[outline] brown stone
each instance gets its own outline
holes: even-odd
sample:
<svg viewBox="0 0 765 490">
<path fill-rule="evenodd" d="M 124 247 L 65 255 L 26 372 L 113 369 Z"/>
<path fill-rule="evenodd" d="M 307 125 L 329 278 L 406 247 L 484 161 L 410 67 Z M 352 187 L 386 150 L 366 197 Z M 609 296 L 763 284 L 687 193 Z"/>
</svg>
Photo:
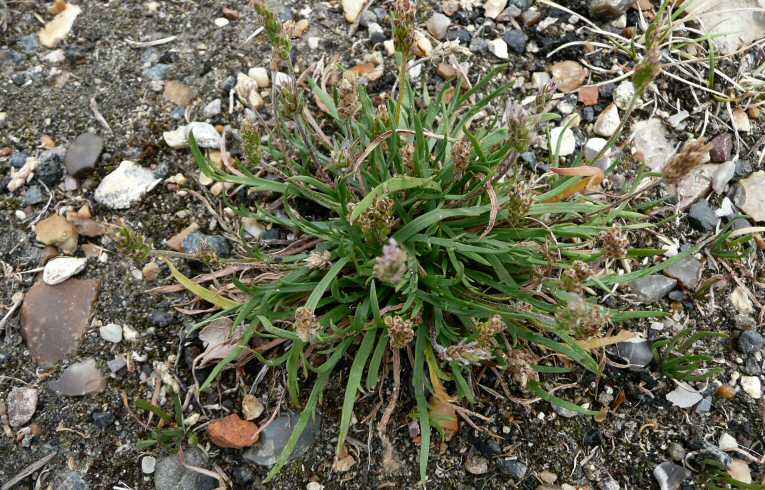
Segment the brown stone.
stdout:
<svg viewBox="0 0 765 490">
<path fill-rule="evenodd" d="M 85 332 L 99 291 L 99 282 L 95 280 L 86 280 L 70 279 L 55 286 L 50 286 L 40 281 L 34 284 L 25 297 L 21 310 L 22 334 L 30 350 L 33 360 L 40 366 L 49 367 L 76 351 Z"/>
<path fill-rule="evenodd" d="M 78 213 L 69 213 L 67 216 L 67 220 L 74 225 L 79 235 L 87 237 L 100 237 L 107 233 L 108 229 L 107 225 L 96 221 L 92 219 L 83 217 Z"/>
<path fill-rule="evenodd" d="M 103 250 L 100 246 L 92 243 L 84 243 L 81 248 L 85 256 L 89 258 L 98 258 L 101 254 Z"/>
<path fill-rule="evenodd" d="M 192 88 L 176 80 L 170 80 L 165 83 L 164 92 L 164 97 L 170 101 L 180 106 L 189 106 L 195 97 L 195 93 Z"/>
<path fill-rule="evenodd" d="M 709 141 L 713 148 L 710 151 L 710 157 L 713 162 L 720 163 L 730 161 L 734 145 L 733 137 L 732 133 L 720 133 Z"/>
<path fill-rule="evenodd" d="M 256 443 L 259 437 L 259 431 L 257 425 L 252 422 L 242 420 L 237 414 L 233 414 L 226 417 L 214 420 L 208 426 L 208 434 L 212 442 L 219 447 L 226 448 L 242 448 L 249 447 Z"/>
<path fill-rule="evenodd" d="M 0 157 L 5 157 L 10 156 L 13 152 L 13 148 L 9 146 L 4 147 L 0 148 Z"/>
<path fill-rule="evenodd" d="M 74 225 L 66 220 L 63 216 L 57 215 L 53 215 L 37 223 L 35 228 L 37 240 L 46 245 L 53 245 L 63 252 L 70 254 L 74 253 L 77 247 L 78 237 L 78 233 Z"/>
<path fill-rule="evenodd" d="M 160 271 L 160 267 L 155 261 L 151 261 L 142 268 L 142 272 L 144 280 L 148 282 L 152 282 L 156 281 L 159 275 Z"/>
<path fill-rule="evenodd" d="M 222 13 L 225 18 L 231 21 L 235 21 L 239 19 L 241 15 L 238 11 L 228 7 L 223 7 Z"/>
<path fill-rule="evenodd" d="M 594 85 L 588 85 L 580 88 L 578 93 L 579 97 L 579 101 L 585 106 L 593 106 L 597 104 L 599 99 L 599 90 L 598 86 Z"/>
<path fill-rule="evenodd" d="M 186 237 L 190 234 L 200 229 L 198 223 L 193 223 L 166 241 L 167 245 L 172 249 L 179 252 L 183 252 L 183 243 Z"/>
<path fill-rule="evenodd" d="M 451 80 L 456 79 L 459 74 L 458 70 L 454 66 L 450 64 L 444 63 L 440 63 L 437 68 L 437 72 L 440 77 L 445 80 Z"/>
<path fill-rule="evenodd" d="M 587 70 L 581 65 L 575 61 L 563 61 L 554 64 L 550 67 L 550 71 L 555 82 L 559 90 L 563 92 L 571 92 L 576 90 L 583 84 L 587 77 Z"/>
</svg>

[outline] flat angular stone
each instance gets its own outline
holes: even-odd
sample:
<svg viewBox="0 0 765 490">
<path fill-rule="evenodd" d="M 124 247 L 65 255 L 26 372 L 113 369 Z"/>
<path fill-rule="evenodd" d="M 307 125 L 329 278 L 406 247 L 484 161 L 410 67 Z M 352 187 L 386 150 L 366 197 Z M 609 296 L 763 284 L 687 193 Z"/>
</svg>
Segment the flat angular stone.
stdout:
<svg viewBox="0 0 765 490">
<path fill-rule="evenodd" d="M 702 267 L 702 262 L 694 257 L 688 257 L 671 265 L 664 270 L 664 274 L 678 281 L 686 288 L 692 291 L 695 290 L 699 283 Z"/>
<path fill-rule="evenodd" d="M 154 490 L 212 490 L 218 487 L 217 480 L 211 477 L 187 468 L 181 463 L 177 454 L 161 458 L 156 465 L 154 475 Z M 184 458 L 186 465 L 209 469 L 208 457 L 199 449 L 195 447 L 184 449 Z"/>
<path fill-rule="evenodd" d="M 635 280 L 630 283 L 630 287 L 638 296 L 640 300 L 646 303 L 652 303 L 661 299 L 669 293 L 677 285 L 677 281 L 662 275 L 655 274 L 643 277 Z"/>
<path fill-rule="evenodd" d="M 635 158 L 643 163 L 653 171 L 661 171 L 664 166 L 675 153 L 675 143 L 671 139 L 669 134 L 661 120 L 655 118 L 644 121 L 640 121 L 634 126 L 632 147 Z"/>
<path fill-rule="evenodd" d="M 53 215 L 41 221 L 35 225 L 36 239 L 43 244 L 55 246 L 65 253 L 70 254 L 76 252 L 79 236 L 75 226 L 60 215 Z"/>
<path fill-rule="evenodd" d="M 653 474 L 661 490 L 677 490 L 683 482 L 691 476 L 690 471 L 681 466 L 669 462 L 665 462 L 655 467 Z"/>
<path fill-rule="evenodd" d="M 31 388 L 21 388 L 17 387 L 12 389 L 7 398 L 8 419 L 11 427 L 16 428 L 21 427 L 31 420 L 36 410 L 38 398 L 38 390 Z"/>
<path fill-rule="evenodd" d="M 257 425 L 250 421 L 242 420 L 236 413 L 213 421 L 207 427 L 209 438 L 217 446 L 223 448 L 241 448 L 250 447 L 258 441 L 259 434 Z"/>
<path fill-rule="evenodd" d="M 751 218 L 755 221 L 765 221 L 765 194 L 763 191 L 765 188 L 765 171 L 759 171 L 752 174 L 748 177 L 740 181 L 735 196 L 736 205 Z"/>
<path fill-rule="evenodd" d="M 68 174 L 75 177 L 79 176 L 94 168 L 99 157 L 103 149 L 103 139 L 92 133 L 84 133 L 77 137 L 67 151 L 64 162 Z"/>
<path fill-rule="evenodd" d="M 278 417 L 264 429 L 260 436 L 260 441 L 256 446 L 249 449 L 243 455 L 246 461 L 263 466 L 273 466 L 292 433 L 297 423 L 299 416 L 295 412 Z M 317 415 L 310 419 L 306 428 L 299 438 L 296 446 L 290 458 L 291 461 L 302 457 L 309 449 L 319 431 L 321 417 Z"/>
<path fill-rule="evenodd" d="M 66 368 L 58 379 L 47 383 L 48 387 L 53 391 L 59 394 L 69 396 L 82 396 L 93 393 L 101 392 L 105 387 L 105 380 L 97 367 L 94 359 L 89 358 L 81 362 L 73 364 Z"/>
<path fill-rule="evenodd" d="M 53 286 L 63 282 L 85 269 L 87 261 L 87 258 L 69 257 L 57 257 L 46 263 L 43 273 L 43 281 L 48 285 Z"/>
<path fill-rule="evenodd" d="M 118 168 L 105 177 L 98 186 L 94 195 L 97 202 L 112 209 L 127 209 L 141 200 L 145 194 L 152 190 L 161 180 L 155 177 L 154 172 L 131 161 L 126 160 L 121 163 Z"/>
<path fill-rule="evenodd" d="M 56 286 L 50 286 L 40 281 L 36 283 L 25 296 L 21 311 L 22 334 L 30 350 L 33 359 L 39 366 L 48 367 L 62 360 L 77 350 L 82 336 L 88 327 L 88 322 L 99 291 L 99 283 L 95 280 L 86 280 L 70 279 Z"/>
</svg>

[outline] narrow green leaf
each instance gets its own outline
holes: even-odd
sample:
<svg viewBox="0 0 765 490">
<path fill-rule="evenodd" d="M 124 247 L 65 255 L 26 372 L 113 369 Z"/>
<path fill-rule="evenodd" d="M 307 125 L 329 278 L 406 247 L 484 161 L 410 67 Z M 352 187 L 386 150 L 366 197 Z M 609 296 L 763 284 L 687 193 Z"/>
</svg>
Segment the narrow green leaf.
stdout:
<svg viewBox="0 0 765 490">
<path fill-rule="evenodd" d="M 353 361 L 346 386 L 339 428 L 338 441 L 336 448 L 336 456 L 340 456 L 342 452 L 351 421 L 357 392 L 360 386 L 363 372 L 367 360 L 371 352 L 377 332 L 377 328 L 370 328 L 365 334 Z"/>
</svg>

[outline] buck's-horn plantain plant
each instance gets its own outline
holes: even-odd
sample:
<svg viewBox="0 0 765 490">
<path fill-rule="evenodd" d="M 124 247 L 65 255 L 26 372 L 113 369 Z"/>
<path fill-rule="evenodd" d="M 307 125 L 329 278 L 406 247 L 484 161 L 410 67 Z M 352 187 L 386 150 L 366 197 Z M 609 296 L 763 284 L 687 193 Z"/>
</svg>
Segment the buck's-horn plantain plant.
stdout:
<svg viewBox="0 0 765 490">
<path fill-rule="evenodd" d="M 541 353 L 568 359 L 595 373 L 601 372 L 585 341 L 604 335 L 608 325 L 659 312 L 609 310 L 596 304 L 591 292 L 645 276 L 682 259 L 684 254 L 643 270 L 621 275 L 610 270 L 611 257 L 598 246 L 604 235 L 618 224 L 623 233 L 650 226 L 625 203 L 615 208 L 581 194 L 597 173 L 593 167 L 565 169 L 532 188 L 517 160 L 535 139 L 538 128 L 556 116 L 541 113 L 550 91 L 543 92 L 531 110 L 510 104 L 502 117 L 486 118 L 476 125 L 473 118 L 494 102 L 504 102 L 512 86 L 490 84 L 506 67 L 496 67 L 467 91 L 457 81 L 431 94 L 426 86 L 416 92 L 407 78 L 406 66 L 411 50 L 414 7 L 409 0 L 399 0 L 394 31 L 401 65 L 398 97 L 377 104 L 353 78 L 329 91 L 309 80 L 311 93 L 326 116 L 314 118 L 309 109 L 276 111 L 278 102 L 309 99 L 297 82 L 274 90 L 274 120 L 268 130 L 252 126 L 242 129 L 247 161 L 237 162 L 237 172 L 226 172 L 211 164 L 191 137 L 191 149 L 201 170 L 213 179 L 249 187 L 263 196 L 263 205 L 238 211 L 263 223 L 288 229 L 314 247 L 289 256 L 258 250 L 259 259 L 278 264 L 284 274 L 273 282 L 235 282 L 249 297 L 245 303 L 215 302 L 228 314 L 236 314 L 236 325 L 247 325 L 240 347 L 217 365 L 200 389 L 207 389 L 225 367 L 247 352 L 271 366 L 286 366 L 290 404 L 303 407 L 298 424 L 267 480 L 280 472 L 317 407 L 327 384 L 344 358 L 352 358 L 341 416 L 336 456 L 342 456 L 358 391 L 377 387 L 382 363 L 411 358 L 413 365 L 407 367 L 421 431 L 420 478 L 426 480 L 430 444 L 432 404 L 474 400 L 470 368 L 486 362 L 507 373 L 518 389 L 581 413 L 596 414 L 546 392 L 539 375 L 560 372 L 561 367 L 537 365 Z M 258 3 L 279 61 L 289 57 L 278 22 L 272 22 L 265 5 Z M 247 347 L 253 336 L 283 340 L 280 353 L 268 358 Z M 624 246 L 612 254 L 641 257 Z M 300 385 L 312 386 L 307 400 L 302 399 Z M 277 198 L 283 212 L 275 212 Z"/>
</svg>

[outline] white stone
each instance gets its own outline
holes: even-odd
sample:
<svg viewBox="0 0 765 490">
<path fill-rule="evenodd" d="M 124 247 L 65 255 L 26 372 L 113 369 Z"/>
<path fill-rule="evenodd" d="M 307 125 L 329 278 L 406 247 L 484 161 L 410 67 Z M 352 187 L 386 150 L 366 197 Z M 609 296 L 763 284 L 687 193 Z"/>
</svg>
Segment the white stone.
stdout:
<svg viewBox="0 0 765 490">
<path fill-rule="evenodd" d="M 762 396 L 761 380 L 756 376 L 741 376 L 740 383 L 742 388 L 751 398 L 756 399 L 760 399 Z"/>
<path fill-rule="evenodd" d="M 275 88 L 279 88 L 284 85 L 292 83 L 293 77 L 286 73 L 280 72 L 275 72 L 273 75 L 273 84 Z"/>
<path fill-rule="evenodd" d="M 253 218 L 247 217 L 243 217 L 241 221 L 244 229 L 249 236 L 255 239 L 259 239 L 265 231 L 263 225 Z"/>
<path fill-rule="evenodd" d="M 310 481 L 306 486 L 306 490 L 324 490 L 325 486 L 319 483 L 320 482 Z"/>
<path fill-rule="evenodd" d="M 269 74 L 267 69 L 262 67 L 252 67 L 248 72 L 248 76 L 254 80 L 257 84 L 258 88 L 268 88 L 270 85 L 270 79 Z"/>
<path fill-rule="evenodd" d="M 712 187 L 716 194 L 723 194 L 729 182 L 734 176 L 736 168 L 736 162 L 732 161 L 728 161 L 719 165 L 712 178 Z"/>
<path fill-rule="evenodd" d="M 445 36 L 448 28 L 451 24 L 451 19 L 444 14 L 436 12 L 427 20 L 426 27 L 431 35 L 438 40 L 442 40 Z"/>
<path fill-rule="evenodd" d="M 488 18 L 495 19 L 505 8 L 507 4 L 507 0 L 486 0 L 484 4 L 485 16 Z"/>
<path fill-rule="evenodd" d="M 731 477 L 739 482 L 747 484 L 751 484 L 753 482 L 751 474 L 751 471 L 747 462 L 740 459 L 734 459 L 730 464 L 727 469 L 728 473 Z"/>
<path fill-rule="evenodd" d="M 97 187 L 94 194 L 96 201 L 112 209 L 125 209 L 140 201 L 143 196 L 154 188 L 162 180 L 156 177 L 151 170 L 143 167 L 131 161 L 125 160 L 120 164 L 118 168 L 106 176 Z"/>
<path fill-rule="evenodd" d="M 308 38 L 307 42 L 310 49 L 314 50 L 318 49 L 320 41 L 320 37 L 312 36 Z"/>
<path fill-rule="evenodd" d="M 556 127 L 551 130 L 550 135 L 550 153 L 556 153 L 560 156 L 568 156 L 574 153 L 576 149 L 576 142 L 574 134 L 571 129 L 562 127 Z"/>
<path fill-rule="evenodd" d="M 738 448 L 738 443 L 734 437 L 726 432 L 724 432 L 720 437 L 718 444 L 718 446 L 721 450 L 726 451 L 734 450 Z"/>
<path fill-rule="evenodd" d="M 735 129 L 739 132 L 750 133 L 752 129 L 750 120 L 748 116 L 745 111 L 740 109 L 733 112 L 733 121 Z"/>
<path fill-rule="evenodd" d="M 203 114 L 205 118 L 212 118 L 220 114 L 222 110 L 222 102 L 220 98 L 216 98 L 205 106 L 203 110 Z"/>
<path fill-rule="evenodd" d="M 762 191 L 765 189 L 765 171 L 760 170 L 741 180 L 738 185 L 734 198 L 736 205 L 746 214 L 755 221 L 765 222 L 765 192 Z"/>
<path fill-rule="evenodd" d="M 589 162 L 605 171 L 608 170 L 613 163 L 611 156 L 611 150 L 607 151 L 598 161 L 592 161 L 608 143 L 604 138 L 591 138 L 585 143 L 584 152 L 585 159 Z"/>
<path fill-rule="evenodd" d="M 551 79 L 550 75 L 546 72 L 534 72 L 531 79 L 533 87 L 537 90 L 543 90 L 547 85 Z"/>
<path fill-rule="evenodd" d="M 738 211 L 734 207 L 732 202 L 727 196 L 723 198 L 721 203 L 720 208 L 715 211 L 716 216 L 721 217 L 721 218 L 726 217 L 733 216 Z"/>
<path fill-rule="evenodd" d="M 632 150 L 633 154 L 637 160 L 642 162 L 654 172 L 660 172 L 664 166 L 675 153 L 675 143 L 671 140 L 668 132 L 661 121 L 661 120 L 654 118 L 648 120 L 639 122 L 635 124 L 632 138 Z"/>
<path fill-rule="evenodd" d="M 99 335 L 106 341 L 114 343 L 118 343 L 122 341 L 123 337 L 123 327 L 117 324 L 111 323 L 106 325 L 99 328 Z"/>
<path fill-rule="evenodd" d="M 508 48 L 507 44 L 502 38 L 497 38 L 492 40 L 487 43 L 487 47 L 488 51 L 498 58 L 504 60 L 509 59 Z"/>
<path fill-rule="evenodd" d="M 215 127 L 208 123 L 204 122 L 193 122 L 187 125 L 181 126 L 175 130 L 163 132 L 163 137 L 168 146 L 175 149 L 187 148 L 189 146 L 188 139 L 189 132 L 193 134 L 198 146 L 202 148 L 219 148 L 220 144 L 221 138 Z"/>
<path fill-rule="evenodd" d="M 741 315 L 751 315 L 754 311 L 754 306 L 745 289 L 738 285 L 731 293 L 729 298 L 731 303 Z"/>
<path fill-rule="evenodd" d="M 65 59 L 65 52 L 61 49 L 57 49 L 52 51 L 43 57 L 43 60 L 51 64 L 55 64 L 62 63 Z"/>
<path fill-rule="evenodd" d="M 342 0 L 342 6 L 345 18 L 347 22 L 352 24 L 356 22 L 358 19 L 365 2 L 362 0 Z"/>
<path fill-rule="evenodd" d="M 156 463 L 156 457 L 149 455 L 145 455 L 141 461 L 141 465 L 142 473 L 147 475 L 155 473 Z"/>
<path fill-rule="evenodd" d="M 701 394 L 689 388 L 684 387 L 683 385 L 680 385 L 666 395 L 666 399 L 676 406 L 682 408 L 690 408 L 703 399 Z"/>
<path fill-rule="evenodd" d="M 138 331 L 129 325 L 122 326 L 122 335 L 124 339 L 129 342 L 133 342 L 137 340 L 140 335 Z"/>
<path fill-rule="evenodd" d="M 55 285 L 63 282 L 82 271 L 85 267 L 87 262 L 87 258 L 65 257 L 58 257 L 49 261 L 45 266 L 43 272 L 43 281 L 49 285 Z"/>
<path fill-rule="evenodd" d="M 619 109 L 623 110 L 627 110 L 629 106 L 631 101 L 635 94 L 635 87 L 631 81 L 623 81 L 618 85 L 614 91 L 613 96 L 614 102 Z"/>
<path fill-rule="evenodd" d="M 258 92 L 259 86 L 257 80 L 249 76 L 242 73 L 237 74 L 237 83 L 235 87 L 235 91 L 240 101 L 251 109 L 258 110 L 264 106 L 265 102 Z"/>
<path fill-rule="evenodd" d="M 214 19 L 214 23 L 217 27 L 222 28 L 227 26 L 230 22 L 229 20 L 224 17 L 219 17 Z"/>
<path fill-rule="evenodd" d="M 613 136 L 619 128 L 621 122 L 616 104 L 611 104 L 603 110 L 597 119 L 594 126 L 594 131 L 598 136 L 609 137 Z"/>
</svg>

